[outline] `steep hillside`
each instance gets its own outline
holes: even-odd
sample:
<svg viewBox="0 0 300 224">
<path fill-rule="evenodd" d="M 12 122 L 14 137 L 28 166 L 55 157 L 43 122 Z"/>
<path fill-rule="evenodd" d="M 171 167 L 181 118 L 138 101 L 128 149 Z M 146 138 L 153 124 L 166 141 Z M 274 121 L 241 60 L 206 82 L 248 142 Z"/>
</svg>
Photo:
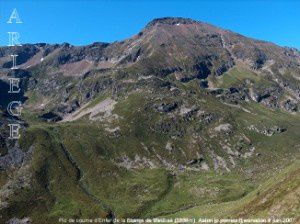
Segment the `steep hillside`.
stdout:
<svg viewBox="0 0 300 224">
<path fill-rule="evenodd" d="M 60 217 L 68 218 L 129 217 L 179 217 L 203 215 L 209 217 L 299 217 L 299 190 L 300 124 L 299 104 L 300 98 L 300 52 L 295 49 L 277 46 L 271 43 L 252 39 L 204 23 L 182 18 L 163 18 L 151 21 L 140 33 L 124 41 L 111 43 L 96 43 L 86 46 L 37 44 L 18 47 L 0 47 L 0 56 L 1 114 L 0 151 L 0 218 L 2 222 L 16 218 L 34 223 L 56 223 Z M 21 77 L 21 93 L 15 97 L 24 103 L 22 117 L 18 119 L 9 116 L 4 110 L 12 98 L 7 94 L 9 77 Z M 7 139 L 8 133 L 7 124 L 12 121 L 22 124 L 21 139 L 16 142 Z M 11 70 L 10 53 L 18 53 L 18 70 Z"/>
</svg>

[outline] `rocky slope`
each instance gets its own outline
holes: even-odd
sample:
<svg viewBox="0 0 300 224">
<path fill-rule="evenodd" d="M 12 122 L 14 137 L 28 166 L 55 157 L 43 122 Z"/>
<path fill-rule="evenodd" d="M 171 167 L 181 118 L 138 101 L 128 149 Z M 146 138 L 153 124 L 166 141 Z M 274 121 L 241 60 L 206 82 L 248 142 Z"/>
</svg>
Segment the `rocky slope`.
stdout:
<svg viewBox="0 0 300 224">
<path fill-rule="evenodd" d="M 61 217 L 84 218 L 106 217 L 151 217 L 168 215 L 209 204 L 220 204 L 241 199 L 259 185 L 293 161 L 299 159 L 300 119 L 299 111 L 300 91 L 300 52 L 296 49 L 278 46 L 272 43 L 250 39 L 239 34 L 189 19 L 179 18 L 160 18 L 152 21 L 138 34 L 124 41 L 111 43 L 96 43 L 86 46 L 37 44 L 18 47 L 0 47 L 0 54 L 1 116 L 2 131 L 0 136 L 1 196 L 1 219 L 5 221 L 17 219 L 38 223 L 54 223 Z M 6 125 L 11 118 L 5 112 L 5 108 L 12 99 L 7 93 L 9 77 L 21 77 L 22 92 L 14 97 L 22 100 L 24 107 L 22 118 L 18 120 L 23 126 L 22 138 L 17 142 L 8 142 Z M 11 70 L 11 53 L 18 54 L 18 70 Z M 299 213 L 290 211 L 286 213 L 296 217 Z M 278 212 L 282 217 L 285 212 Z"/>
</svg>

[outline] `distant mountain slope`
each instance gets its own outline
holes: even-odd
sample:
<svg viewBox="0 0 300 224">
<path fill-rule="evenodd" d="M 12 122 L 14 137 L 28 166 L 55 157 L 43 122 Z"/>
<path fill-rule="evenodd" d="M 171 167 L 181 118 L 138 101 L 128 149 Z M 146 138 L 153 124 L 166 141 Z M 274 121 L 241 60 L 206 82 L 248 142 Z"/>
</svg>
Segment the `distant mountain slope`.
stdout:
<svg viewBox="0 0 300 224">
<path fill-rule="evenodd" d="M 300 89 L 300 54 L 298 50 L 248 38 L 233 32 L 221 29 L 208 24 L 182 18 L 162 18 L 153 20 L 139 34 L 123 41 L 111 43 L 96 43 L 86 46 L 38 44 L 0 48 L 0 71 L 1 99 L 6 95 L 9 77 L 18 77 L 22 79 L 20 96 L 24 103 L 22 117 L 18 119 L 9 116 L 5 111 L 8 101 L 1 100 L 0 161 L 0 205 L 1 221 L 29 220 L 33 223 L 55 223 L 59 217 L 76 218 L 119 217 L 150 217 L 180 215 L 195 215 L 200 211 L 210 216 L 216 215 L 224 204 L 235 210 L 219 214 L 247 217 L 262 216 L 299 217 L 298 199 L 288 200 L 298 194 L 298 180 L 296 172 L 284 172 L 278 180 L 270 179 L 277 172 L 285 169 L 300 158 L 300 116 L 299 111 Z M 8 140 L 8 122 L 19 122 L 22 126 L 21 139 L 17 142 Z M 11 70 L 11 53 L 18 54 L 18 70 Z M 261 189 L 261 183 L 267 190 Z"/>
</svg>

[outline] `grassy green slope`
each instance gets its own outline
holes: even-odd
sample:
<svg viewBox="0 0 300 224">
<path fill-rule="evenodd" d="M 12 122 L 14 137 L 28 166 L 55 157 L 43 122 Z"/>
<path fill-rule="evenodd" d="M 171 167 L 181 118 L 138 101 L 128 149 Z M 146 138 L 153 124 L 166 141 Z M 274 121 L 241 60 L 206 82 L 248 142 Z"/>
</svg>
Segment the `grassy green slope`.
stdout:
<svg viewBox="0 0 300 224">
<path fill-rule="evenodd" d="M 119 217 L 155 217 L 159 216 L 224 217 L 238 216 L 249 217 L 273 215 L 289 215 L 295 217 L 299 214 L 299 200 L 295 199 L 299 193 L 299 163 L 297 162 L 285 169 L 293 161 L 299 159 L 300 119 L 299 115 L 292 115 L 280 110 L 270 110 L 257 103 L 249 102 L 241 103 L 241 108 L 222 104 L 219 100 L 199 89 L 197 81 L 186 83 L 176 83 L 177 87 L 182 91 L 182 95 L 173 95 L 168 89 L 162 90 L 158 93 L 154 91 L 135 91 L 120 99 L 112 112 L 120 117 L 109 124 L 101 121 L 90 121 L 86 117 L 74 122 L 50 124 L 41 122 L 30 113 L 24 113 L 30 124 L 29 128 L 23 133 L 20 144 L 24 151 L 34 147 L 31 170 L 33 175 L 31 188 L 21 190 L 9 200 L 10 206 L 3 211 L 2 220 L 14 216 L 21 217 L 30 216 L 35 223 L 53 223 L 60 217 L 75 217 L 87 218 L 105 216 L 110 209 Z M 229 165 L 229 157 L 221 146 L 226 140 L 234 147 L 240 147 L 242 152 L 250 145 L 245 143 L 237 144 L 245 134 L 255 148 L 255 156 L 246 159 L 238 158 L 235 167 L 230 167 L 231 172 L 213 170 L 213 162 L 209 157 L 210 150 L 222 156 Z M 189 106 L 195 106 L 200 110 L 211 113 L 214 118 L 210 123 L 205 123 L 194 115 L 189 118 L 179 116 L 175 119 L 169 114 L 154 112 L 153 104 L 175 102 Z M 177 165 L 171 169 L 160 167 L 152 168 L 126 169 L 116 164 L 116 159 L 126 156 L 134 161 L 136 155 L 157 161 L 157 156 Z M 197 151 L 201 153 L 210 167 L 209 171 L 180 170 L 177 166 L 195 158 Z M 286 127 L 287 131 L 270 137 L 249 130 L 248 126 L 253 125 L 271 127 L 275 125 Z M 214 127 L 223 123 L 230 123 L 233 127 L 233 134 L 211 134 Z M 247 74 L 243 77 L 235 75 L 232 80 L 225 80 L 222 85 L 230 85 L 246 77 L 256 79 L 255 74 Z M 107 125 L 120 128 L 122 134 L 116 138 L 104 130 Z M 156 129 L 157 124 L 167 124 L 168 133 Z M 175 150 L 170 152 L 165 149 L 169 140 L 173 142 Z M 93 101 L 91 107 L 107 97 L 107 92 Z M 194 134 L 201 137 L 201 141 L 192 145 Z M 246 108 L 253 113 L 245 112 Z M 183 135 L 174 137 L 178 133 Z"/>
<path fill-rule="evenodd" d="M 284 169 L 274 174 L 271 178 L 267 179 L 254 190 L 246 196 L 238 200 L 222 203 L 218 203 L 199 206 L 177 212 L 167 217 L 181 217 L 216 218 L 277 218 L 281 217 L 288 218 L 294 218 L 294 223 L 299 222 L 300 212 L 300 203 L 299 199 L 300 187 L 300 163 L 299 160 Z"/>
</svg>

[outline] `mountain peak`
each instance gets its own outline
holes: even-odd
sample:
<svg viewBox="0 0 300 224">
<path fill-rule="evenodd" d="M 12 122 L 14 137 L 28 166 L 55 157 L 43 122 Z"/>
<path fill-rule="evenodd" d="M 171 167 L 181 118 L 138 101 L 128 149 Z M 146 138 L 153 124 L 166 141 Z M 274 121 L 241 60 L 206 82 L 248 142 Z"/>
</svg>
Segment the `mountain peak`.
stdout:
<svg viewBox="0 0 300 224">
<path fill-rule="evenodd" d="M 199 23 L 199 22 L 189 18 L 175 17 L 164 17 L 160 18 L 154 19 L 152 21 L 147 24 L 146 28 L 148 28 L 158 24 L 170 25 L 183 24 L 194 24 Z"/>
</svg>

